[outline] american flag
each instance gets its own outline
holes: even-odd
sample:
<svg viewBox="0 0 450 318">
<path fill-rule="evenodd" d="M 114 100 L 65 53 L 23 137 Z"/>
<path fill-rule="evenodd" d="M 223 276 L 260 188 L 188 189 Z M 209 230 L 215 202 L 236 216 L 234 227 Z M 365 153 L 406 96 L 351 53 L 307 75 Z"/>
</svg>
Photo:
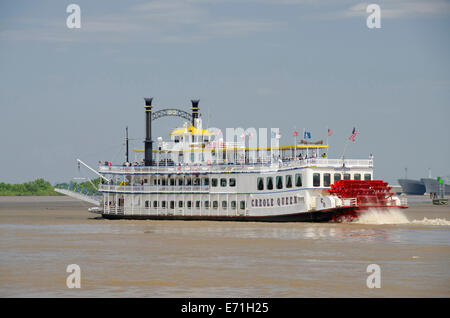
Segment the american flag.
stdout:
<svg viewBox="0 0 450 318">
<path fill-rule="evenodd" d="M 298 131 L 294 130 L 293 135 L 295 137 L 297 137 L 299 135 Z"/>
<path fill-rule="evenodd" d="M 332 129 L 328 129 L 328 136 L 331 136 L 333 134 L 333 130 Z"/>
<path fill-rule="evenodd" d="M 356 128 L 353 128 L 353 130 L 351 136 L 348 138 L 354 142 L 355 140 L 355 138 L 357 134 Z"/>
</svg>

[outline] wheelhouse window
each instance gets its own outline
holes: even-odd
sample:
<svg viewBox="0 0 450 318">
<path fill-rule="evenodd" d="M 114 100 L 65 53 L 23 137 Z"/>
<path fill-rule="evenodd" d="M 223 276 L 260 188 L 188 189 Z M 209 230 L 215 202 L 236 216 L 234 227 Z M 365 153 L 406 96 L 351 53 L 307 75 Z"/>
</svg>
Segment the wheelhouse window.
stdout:
<svg viewBox="0 0 450 318">
<path fill-rule="evenodd" d="M 320 173 L 314 173 L 313 176 L 313 186 L 315 187 L 319 187 L 320 185 Z"/>
<path fill-rule="evenodd" d="M 344 173 L 344 180 L 350 180 L 351 179 L 351 175 L 347 173 Z"/>
<path fill-rule="evenodd" d="M 334 176 L 334 182 L 339 181 L 340 181 L 342 176 L 341 175 L 340 173 L 335 173 Z"/>
<path fill-rule="evenodd" d="M 361 174 L 354 174 L 354 180 L 361 180 Z"/>
<path fill-rule="evenodd" d="M 262 177 L 258 177 L 257 180 L 257 190 L 264 190 L 264 184 L 263 179 Z"/>
<path fill-rule="evenodd" d="M 323 186 L 325 187 L 329 187 L 331 183 L 331 175 L 328 173 L 324 173 L 323 178 Z"/>
<path fill-rule="evenodd" d="M 271 177 L 267 177 L 267 189 L 269 190 L 273 190 L 273 178 Z"/>
<path fill-rule="evenodd" d="M 290 175 L 286 175 L 286 188 L 292 188 L 292 176 Z"/>
<path fill-rule="evenodd" d="M 235 187 L 236 185 L 236 179 L 234 178 L 230 178 L 229 181 L 229 186 L 231 187 Z"/>
<path fill-rule="evenodd" d="M 300 174 L 296 174 L 295 177 L 295 181 L 296 187 L 302 187 L 302 175 Z"/>
<path fill-rule="evenodd" d="M 222 187 L 226 187 L 227 185 L 227 179 L 225 178 L 221 178 L 220 181 L 220 186 Z"/>
<path fill-rule="evenodd" d="M 371 174 L 364 174 L 364 180 L 371 180 L 372 178 L 371 179 Z"/>
<path fill-rule="evenodd" d="M 283 180 L 282 176 L 277 176 L 276 179 L 276 185 L 277 189 L 282 189 L 283 187 Z"/>
<path fill-rule="evenodd" d="M 217 187 L 218 183 L 218 179 L 217 178 L 213 178 L 212 177 L 211 182 L 212 187 Z"/>
</svg>

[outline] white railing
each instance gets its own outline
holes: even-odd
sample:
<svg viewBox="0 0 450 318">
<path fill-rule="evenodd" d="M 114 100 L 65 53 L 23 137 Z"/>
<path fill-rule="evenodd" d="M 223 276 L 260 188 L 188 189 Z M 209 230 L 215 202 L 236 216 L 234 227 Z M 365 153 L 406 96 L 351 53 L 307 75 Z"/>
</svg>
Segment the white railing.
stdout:
<svg viewBox="0 0 450 318">
<path fill-rule="evenodd" d="M 294 160 L 280 162 L 264 163 L 230 164 L 197 165 L 169 166 L 133 166 L 129 167 L 123 166 L 99 166 L 99 172 L 104 173 L 138 174 L 156 172 L 171 173 L 175 174 L 180 173 L 205 173 L 241 171 L 260 171 L 275 170 L 287 168 L 313 166 L 320 167 L 325 167 L 329 166 L 334 167 L 345 167 L 349 168 L 354 167 L 370 168 L 373 167 L 373 160 L 365 159 L 344 159 L 310 158 L 312 159 Z"/>
<path fill-rule="evenodd" d="M 140 193 L 163 192 L 172 192 L 174 191 L 182 193 L 185 192 L 208 192 L 210 188 L 209 186 L 199 186 L 195 185 L 189 186 L 170 186 L 142 185 L 144 186 L 139 185 L 133 186 L 135 185 L 107 185 L 99 184 L 99 191 L 112 192 L 133 192 Z"/>
</svg>

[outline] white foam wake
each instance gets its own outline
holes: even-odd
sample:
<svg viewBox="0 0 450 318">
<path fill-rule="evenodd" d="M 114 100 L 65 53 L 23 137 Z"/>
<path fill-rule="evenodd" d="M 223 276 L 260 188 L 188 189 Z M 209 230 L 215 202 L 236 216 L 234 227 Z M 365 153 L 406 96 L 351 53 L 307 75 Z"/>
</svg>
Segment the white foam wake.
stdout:
<svg viewBox="0 0 450 318">
<path fill-rule="evenodd" d="M 354 222 L 360 224 L 406 224 L 410 223 L 406 216 L 400 210 L 396 208 L 382 209 L 370 208 L 369 210 L 362 212 Z"/>
<path fill-rule="evenodd" d="M 376 209 L 372 208 L 368 210 L 363 212 L 359 215 L 357 219 L 353 220 L 353 223 L 364 224 L 404 224 L 427 225 L 450 226 L 450 221 L 443 219 L 438 218 L 434 219 L 429 219 L 425 217 L 421 220 L 415 220 L 409 221 L 405 214 L 399 209 L 395 208 L 380 208 Z"/>
<path fill-rule="evenodd" d="M 423 220 L 414 220 L 410 223 L 424 225 L 443 225 L 448 226 L 450 225 L 450 221 L 449 221 L 445 219 L 435 218 L 437 219 L 429 219 L 425 217 L 424 218 Z"/>
</svg>

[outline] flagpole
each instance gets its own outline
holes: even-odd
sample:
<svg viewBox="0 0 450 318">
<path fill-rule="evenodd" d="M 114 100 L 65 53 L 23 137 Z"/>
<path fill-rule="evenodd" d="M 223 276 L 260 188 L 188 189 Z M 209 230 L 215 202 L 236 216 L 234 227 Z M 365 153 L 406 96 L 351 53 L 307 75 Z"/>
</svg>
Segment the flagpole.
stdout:
<svg viewBox="0 0 450 318">
<path fill-rule="evenodd" d="M 327 129 L 326 145 L 328 146 L 328 142 L 329 132 L 329 128 L 328 126 L 326 127 Z M 326 148 L 327 158 L 328 156 L 328 151 L 329 147 Z"/>
<path fill-rule="evenodd" d="M 294 126 L 294 157 L 295 159 L 297 155 L 296 154 L 296 149 L 297 151 L 296 144 L 296 136 L 297 138 L 296 130 L 296 126 Z"/>
</svg>

